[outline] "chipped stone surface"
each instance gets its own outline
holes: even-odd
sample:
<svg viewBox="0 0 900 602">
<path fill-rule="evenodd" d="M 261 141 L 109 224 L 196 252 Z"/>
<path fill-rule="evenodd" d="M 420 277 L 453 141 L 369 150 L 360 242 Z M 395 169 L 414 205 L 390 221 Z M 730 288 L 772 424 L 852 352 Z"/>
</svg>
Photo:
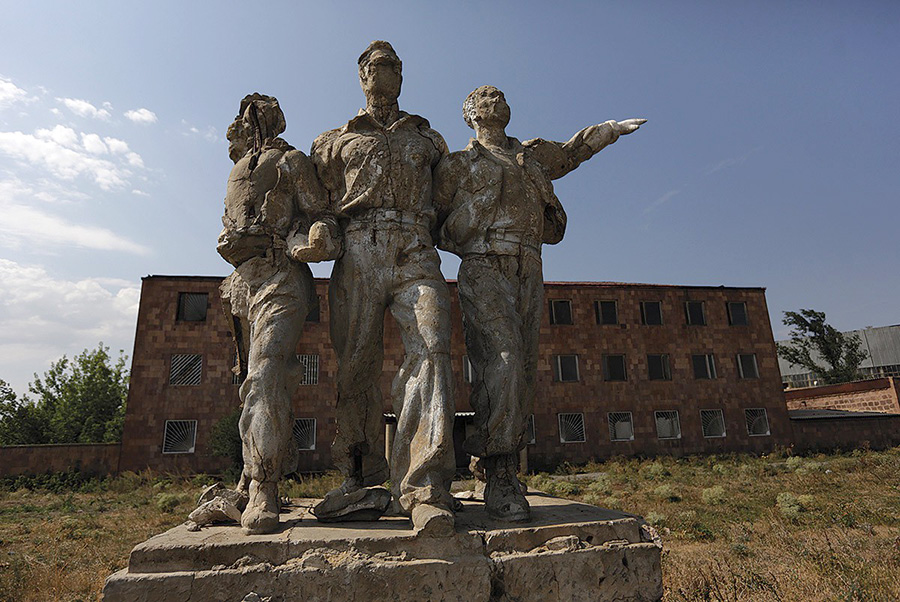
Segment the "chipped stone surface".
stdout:
<svg viewBox="0 0 900 602">
<path fill-rule="evenodd" d="M 230 501 L 223 497 L 214 497 L 214 498 L 201 504 L 188 516 L 188 520 L 199 526 L 207 525 L 222 522 L 239 522 L 241 518 L 241 511 Z"/>
<path fill-rule="evenodd" d="M 326 525 L 316 522 L 309 510 L 317 500 L 296 500 L 282 520 L 278 533 L 244 536 L 237 527 L 212 526 L 194 534 L 179 526 L 134 547 L 128 567 L 108 578 L 104 593 L 106 602 L 203 599 L 240 602 L 251 592 L 275 602 L 341 600 L 620 600 L 651 601 L 661 599 L 660 543 L 652 541 L 656 534 L 639 517 L 534 493 L 527 498 L 534 512 L 529 526 L 512 528 L 489 518 L 482 504 L 467 501 L 458 517 L 455 537 L 439 539 L 416 537 L 408 518 L 394 517 L 366 523 Z"/>
<path fill-rule="evenodd" d="M 217 497 L 221 497 L 232 503 L 238 510 L 242 512 L 246 506 L 249 498 L 247 492 L 228 488 L 222 482 L 218 482 L 204 489 L 198 499 L 198 507 L 207 502 L 212 500 Z"/>
</svg>

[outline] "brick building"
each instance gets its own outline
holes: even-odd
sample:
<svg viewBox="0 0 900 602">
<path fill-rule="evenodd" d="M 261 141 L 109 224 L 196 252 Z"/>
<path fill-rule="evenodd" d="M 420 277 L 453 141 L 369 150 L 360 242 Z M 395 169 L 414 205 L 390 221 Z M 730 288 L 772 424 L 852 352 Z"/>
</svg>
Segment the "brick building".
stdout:
<svg viewBox="0 0 900 602">
<path fill-rule="evenodd" d="M 539 374 L 527 461 L 532 468 L 547 468 L 564 461 L 581 462 L 617 455 L 681 454 L 732 451 L 762 452 L 793 441 L 763 289 L 606 283 L 549 283 L 545 283 L 546 312 L 541 326 Z M 119 470 L 212 471 L 222 468 L 223 460 L 210 454 L 209 435 L 214 424 L 238 405 L 238 384 L 231 371 L 236 357 L 218 295 L 219 277 L 149 276 L 143 280 Z M 327 279 L 316 279 L 321 309 L 309 317 L 297 352 L 307 370 L 295 396 L 295 437 L 301 450 L 301 471 L 322 470 L 330 466 L 329 444 L 334 435 L 335 357 L 328 336 Z M 455 283 L 451 282 L 453 366 L 456 374 L 457 416 L 454 437 L 459 444 L 471 419 L 467 361 Z M 388 314 L 385 324 L 385 356 L 382 382 L 389 439 L 392 418 L 388 385 L 402 362 L 403 351 L 397 327 Z M 458 451 L 458 465 L 464 466 L 468 460 Z"/>
</svg>

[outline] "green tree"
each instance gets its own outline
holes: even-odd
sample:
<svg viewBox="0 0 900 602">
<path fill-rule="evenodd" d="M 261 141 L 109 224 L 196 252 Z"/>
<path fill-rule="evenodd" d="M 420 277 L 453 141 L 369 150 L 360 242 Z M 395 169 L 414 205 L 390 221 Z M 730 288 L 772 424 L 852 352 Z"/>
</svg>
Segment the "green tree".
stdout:
<svg viewBox="0 0 900 602">
<path fill-rule="evenodd" d="M 228 470 L 230 476 L 237 479 L 243 468 L 242 444 L 239 429 L 239 422 L 243 407 L 238 406 L 214 424 L 210 436 L 210 444 L 214 455 L 227 458 L 232 462 Z"/>
<path fill-rule="evenodd" d="M 798 312 L 784 312 L 783 324 L 792 327 L 789 344 L 777 343 L 778 354 L 793 365 L 805 367 L 823 380 L 827 385 L 855 380 L 859 375 L 859 366 L 869 356 L 857 335 L 845 335 L 827 323 L 825 313 L 809 309 L 802 309 Z"/>
<path fill-rule="evenodd" d="M 113 360 L 109 354 L 109 348 L 100 343 L 96 350 L 85 350 L 71 360 L 64 356 L 53 364 L 40 378 L 36 373 L 29 389 L 34 398 L 24 397 L 18 401 L 13 394 L 4 393 L 0 401 L 0 444 L 79 443 L 115 442 L 121 439 L 129 377 L 126 367 L 126 357 L 121 350 L 117 359 Z"/>
</svg>

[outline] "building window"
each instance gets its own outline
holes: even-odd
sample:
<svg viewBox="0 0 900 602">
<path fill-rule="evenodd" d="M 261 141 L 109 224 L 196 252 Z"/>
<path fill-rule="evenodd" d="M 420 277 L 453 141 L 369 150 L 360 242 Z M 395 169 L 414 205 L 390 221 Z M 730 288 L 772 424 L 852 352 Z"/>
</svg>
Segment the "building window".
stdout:
<svg viewBox="0 0 900 602">
<path fill-rule="evenodd" d="M 737 354 L 737 362 L 740 378 L 745 379 L 754 379 L 759 377 L 757 363 L 755 354 Z"/>
<path fill-rule="evenodd" d="M 679 417 L 678 412 L 674 410 L 668 411 L 655 411 L 655 417 L 658 439 L 680 439 L 681 433 Z"/>
<path fill-rule="evenodd" d="M 321 298 L 317 297 L 317 302 L 314 307 L 311 308 L 305 319 L 306 322 L 320 322 L 320 316 Z"/>
<path fill-rule="evenodd" d="M 241 377 L 240 370 L 238 353 L 234 352 L 232 358 L 232 384 L 238 385 L 241 384 Z"/>
<path fill-rule="evenodd" d="M 308 450 L 315 450 L 316 442 L 316 418 L 299 418 L 294 421 L 294 425 L 292 430 L 293 438 L 298 449 L 303 451 Z"/>
<path fill-rule="evenodd" d="M 558 300 L 550 300 L 550 323 L 553 325 L 572 325 L 573 323 L 571 304 L 570 300 Z"/>
<path fill-rule="evenodd" d="M 171 358 L 169 384 L 174 386 L 197 385 L 201 385 L 202 367 L 202 355 L 198 354 L 173 354 Z"/>
<path fill-rule="evenodd" d="M 727 308 L 730 325 L 748 325 L 748 317 L 746 303 L 742 302 L 727 302 Z"/>
<path fill-rule="evenodd" d="M 642 325 L 662 325 L 661 301 L 645 301 L 640 303 Z"/>
<path fill-rule="evenodd" d="M 559 434 L 561 443 L 582 443 L 586 441 L 585 437 L 584 418 L 583 413 L 560 413 L 558 416 Z"/>
<path fill-rule="evenodd" d="M 526 420 L 526 427 L 524 435 L 524 442 L 527 444 L 532 445 L 536 443 L 535 429 L 535 425 L 534 414 L 529 414 Z"/>
<path fill-rule="evenodd" d="M 704 302 L 702 301 L 687 301 L 685 304 L 685 309 L 686 323 L 689 325 L 706 325 L 706 320 Z"/>
<path fill-rule="evenodd" d="M 767 411 L 763 408 L 753 408 L 751 409 L 745 409 L 745 416 L 748 435 L 753 436 L 766 436 L 770 435 L 769 424 L 767 418 Z"/>
<path fill-rule="evenodd" d="M 668 354 L 651 354 L 647 356 L 649 376 L 649 380 L 671 380 L 671 372 L 669 358 Z"/>
<path fill-rule="evenodd" d="M 595 301 L 595 310 L 597 323 L 603 325 L 618 325 L 617 301 L 613 300 L 611 301 Z"/>
<path fill-rule="evenodd" d="M 712 354 L 701 354 L 699 355 L 692 355 L 692 362 L 695 379 L 707 379 L 711 380 L 717 378 L 714 355 Z"/>
<path fill-rule="evenodd" d="M 207 316 L 208 293 L 191 293 L 181 292 L 178 297 L 177 320 L 179 321 L 198 322 L 205 321 Z"/>
<path fill-rule="evenodd" d="M 632 412 L 608 412 L 609 429 L 609 433 L 611 441 L 630 441 L 634 439 Z"/>
<path fill-rule="evenodd" d="M 164 436 L 162 454 L 185 454 L 194 453 L 195 449 L 196 432 L 197 424 L 197 420 L 166 420 L 164 430 Z"/>
<path fill-rule="evenodd" d="M 579 380 L 578 359 L 578 355 L 555 355 L 556 380 L 559 382 L 575 382 Z"/>
<path fill-rule="evenodd" d="M 319 356 L 316 354 L 310 354 L 308 355 L 296 355 L 301 364 L 303 373 L 299 385 L 318 385 L 319 369 Z"/>
<path fill-rule="evenodd" d="M 625 355 L 602 355 L 603 369 L 604 381 L 627 381 Z"/>
<path fill-rule="evenodd" d="M 702 431 L 705 438 L 721 438 L 726 436 L 726 431 L 723 413 L 721 409 L 714 409 L 710 410 L 700 410 Z"/>
<path fill-rule="evenodd" d="M 464 354 L 462 364 L 463 362 L 463 381 L 470 384 L 474 383 L 474 369 L 467 355 Z"/>
</svg>

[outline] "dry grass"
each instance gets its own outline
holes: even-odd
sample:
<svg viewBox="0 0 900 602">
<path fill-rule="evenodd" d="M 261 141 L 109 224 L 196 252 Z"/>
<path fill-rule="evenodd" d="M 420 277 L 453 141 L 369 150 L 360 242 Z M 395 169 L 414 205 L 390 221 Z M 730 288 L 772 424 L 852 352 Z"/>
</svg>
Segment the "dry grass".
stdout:
<svg viewBox="0 0 900 602">
<path fill-rule="evenodd" d="M 529 477 L 530 485 L 559 495 L 641 514 L 660 529 L 664 542 L 663 567 L 667 601 L 900 601 L 900 448 L 881 452 L 868 451 L 800 458 L 776 454 L 766 457 L 732 456 L 647 460 L 621 459 Z M 128 474 L 104 481 L 40 479 L 9 484 L 0 494 L 0 601 L 97 600 L 106 575 L 126 565 L 129 550 L 137 543 L 183 521 L 201 487 L 212 480 L 207 477 L 188 478 Z M 290 484 L 283 493 L 296 497 L 318 497 L 340 481 L 334 474 Z"/>
</svg>

